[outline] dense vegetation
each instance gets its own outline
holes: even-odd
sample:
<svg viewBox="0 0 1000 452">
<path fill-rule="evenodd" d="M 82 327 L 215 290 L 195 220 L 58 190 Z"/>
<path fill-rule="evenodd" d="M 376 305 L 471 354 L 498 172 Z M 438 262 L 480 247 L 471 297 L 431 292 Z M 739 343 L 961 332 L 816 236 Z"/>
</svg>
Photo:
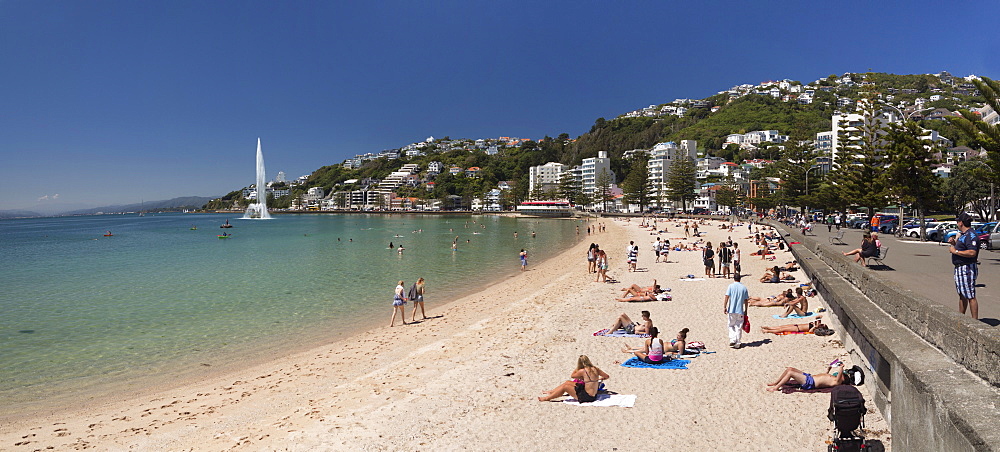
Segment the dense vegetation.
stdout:
<svg viewBox="0 0 1000 452">
<path fill-rule="evenodd" d="M 767 95 L 749 94 L 731 99 L 727 93 L 707 97 L 700 107 L 690 107 L 684 116 L 598 118 L 588 132 L 573 140 L 566 134 L 526 142 L 515 148 L 503 148 L 499 154 L 491 156 L 473 147 L 470 139 L 467 147 L 440 152 L 435 149 L 441 141 L 431 144 L 423 156 L 370 160 L 359 169 L 348 169 L 339 164 L 324 166 L 314 171 L 304 186 L 294 187 L 289 196 L 269 201 L 269 205 L 280 208 L 289 206 L 291 198 L 301 195 L 310 187 L 322 187 L 325 194 L 359 188 L 370 179 L 382 179 L 405 164 L 416 163 L 424 172 L 431 161 L 443 162 L 446 171 L 434 179 L 435 187 L 432 191 L 422 187 L 397 190 L 399 196 L 440 199 L 453 195 L 468 199 L 482 195 L 503 180 L 515 183 L 511 202 L 528 198 L 528 168 L 550 162 L 578 165 L 586 158 L 597 156 L 599 151 L 607 151 L 615 177 L 614 183 L 627 185 L 631 188 L 643 186 L 641 175 L 629 175 L 643 167 L 634 161 L 623 160 L 623 153 L 633 149 L 648 149 L 663 141 L 696 140 L 704 156 L 717 156 L 732 161 L 754 158 L 778 159 L 788 153 L 782 147 L 763 145 L 756 151 L 741 150 L 735 145 L 723 146 L 726 135 L 757 130 L 774 130 L 791 137 L 792 142 L 814 139 L 817 132 L 831 130 L 831 117 L 837 110 L 837 95 L 855 101 L 863 96 L 893 92 L 892 103 L 911 102 L 918 97 L 926 97 L 933 91 L 945 97 L 926 106 L 953 109 L 971 102 L 983 102 L 985 97 L 955 94 L 960 79 L 953 86 L 932 75 L 869 74 L 850 74 L 855 83 L 838 84 L 839 76 L 832 75 L 805 89 L 815 89 L 812 103 L 803 105 L 795 101 L 785 101 Z M 922 121 L 919 126 L 938 131 L 957 144 L 979 144 L 970 133 L 963 133 L 955 121 Z M 775 168 L 754 172 L 751 177 L 785 176 L 791 187 L 801 169 L 783 169 Z M 238 190 L 205 206 L 211 209 L 246 205 Z M 817 180 L 810 201 L 814 206 L 835 191 L 829 181 Z M 447 167 L 481 168 L 477 177 L 447 174 Z M 560 194 L 570 197 L 577 196 L 571 187 L 560 187 Z M 851 102 L 840 107 L 839 111 L 852 111 L 856 106 Z M 783 195 L 780 201 L 790 201 L 796 197 Z M 805 151 L 796 146 L 792 151 L 797 155 Z M 902 89 L 914 89 L 918 93 L 901 93 Z M 830 87 L 826 92 L 820 86 Z"/>
</svg>

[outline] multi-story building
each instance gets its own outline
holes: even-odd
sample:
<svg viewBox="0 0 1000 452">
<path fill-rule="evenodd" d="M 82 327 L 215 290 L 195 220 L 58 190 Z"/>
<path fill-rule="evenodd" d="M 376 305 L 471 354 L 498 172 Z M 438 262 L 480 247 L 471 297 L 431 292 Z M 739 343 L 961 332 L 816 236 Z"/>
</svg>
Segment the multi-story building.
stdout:
<svg viewBox="0 0 1000 452">
<path fill-rule="evenodd" d="M 529 168 L 529 193 L 534 193 L 536 190 L 547 191 L 555 189 L 560 183 L 562 175 L 567 166 L 556 162 L 549 162 L 545 164 Z"/>
<path fill-rule="evenodd" d="M 593 197 L 598 188 L 598 180 L 605 171 L 613 185 L 616 181 L 614 172 L 610 169 L 610 158 L 607 158 L 607 151 L 599 151 L 597 157 L 583 159 L 581 170 L 582 192 L 589 196 Z"/>
<path fill-rule="evenodd" d="M 398 170 L 391 173 L 379 183 L 378 190 L 384 193 L 389 193 L 405 183 L 413 174 L 417 173 L 419 169 L 419 165 L 415 164 L 405 164 Z"/>
<path fill-rule="evenodd" d="M 664 207 L 667 202 L 667 184 L 669 172 L 673 162 L 681 158 L 691 158 L 692 160 L 697 158 L 697 144 L 695 140 L 682 140 L 679 146 L 673 142 L 657 143 L 650 153 L 650 158 L 647 164 L 648 177 L 651 189 L 651 195 L 657 207 Z"/>
<path fill-rule="evenodd" d="M 828 156 L 832 155 L 834 131 L 826 131 L 824 132 L 817 132 L 814 144 L 814 153 L 821 156 Z"/>
</svg>

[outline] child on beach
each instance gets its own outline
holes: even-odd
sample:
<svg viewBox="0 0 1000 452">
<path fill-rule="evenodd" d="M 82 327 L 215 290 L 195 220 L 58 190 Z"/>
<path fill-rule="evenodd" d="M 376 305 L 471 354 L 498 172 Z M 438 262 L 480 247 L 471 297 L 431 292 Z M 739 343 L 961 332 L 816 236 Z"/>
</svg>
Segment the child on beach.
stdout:
<svg viewBox="0 0 1000 452">
<path fill-rule="evenodd" d="M 519 255 L 521 266 L 521 271 L 524 272 L 527 264 L 527 252 L 523 249 L 522 248 L 519 254 Z"/>
</svg>

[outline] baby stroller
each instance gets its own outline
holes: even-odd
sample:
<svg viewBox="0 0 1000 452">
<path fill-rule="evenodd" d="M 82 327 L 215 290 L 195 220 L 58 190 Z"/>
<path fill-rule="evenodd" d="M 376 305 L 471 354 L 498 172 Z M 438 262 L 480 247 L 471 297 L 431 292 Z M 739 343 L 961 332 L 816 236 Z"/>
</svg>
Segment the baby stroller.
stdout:
<svg viewBox="0 0 1000 452">
<path fill-rule="evenodd" d="M 861 430 L 864 426 L 864 416 L 867 411 L 864 398 L 861 393 L 856 387 L 849 384 L 845 384 L 834 387 L 831 393 L 831 399 L 827 417 L 834 423 L 835 428 L 833 442 L 828 446 L 828 451 L 848 452 L 867 451 L 868 447 Z"/>
</svg>

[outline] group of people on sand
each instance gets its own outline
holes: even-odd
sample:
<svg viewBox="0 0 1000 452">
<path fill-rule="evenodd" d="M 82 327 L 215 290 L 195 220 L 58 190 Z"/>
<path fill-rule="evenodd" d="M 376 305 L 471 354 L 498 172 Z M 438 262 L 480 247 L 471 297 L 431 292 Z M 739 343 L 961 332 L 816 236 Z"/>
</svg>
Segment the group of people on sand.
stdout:
<svg viewBox="0 0 1000 452">
<path fill-rule="evenodd" d="M 621 330 L 630 335 L 648 335 L 643 344 L 637 348 L 624 343 L 621 352 L 631 355 L 646 363 L 654 364 L 666 362 L 683 353 L 687 345 L 688 328 L 681 329 L 674 339 L 668 342 L 659 337 L 659 329 L 653 325 L 649 311 L 643 310 L 639 321 L 635 321 L 624 313 L 617 317 L 609 329 L 608 334 Z M 537 400 L 550 401 L 566 395 L 584 403 L 596 400 L 603 381 L 610 379 L 610 375 L 598 367 L 585 355 L 580 355 L 569 380 L 542 394 Z M 856 377 L 850 369 L 845 372 L 844 365 L 837 359 L 822 373 L 811 374 L 792 367 L 785 368 L 776 380 L 767 381 L 767 391 L 778 391 L 788 384 L 796 384 L 803 390 L 826 388 L 846 383 L 855 384 Z M 777 306 L 786 308 L 783 318 L 793 313 L 806 317 L 809 308 L 808 291 L 802 287 L 788 289 L 773 297 L 751 297 L 743 291 L 743 296 L 731 296 L 732 289 L 726 292 L 727 314 L 738 313 L 739 309 L 732 309 L 727 305 L 747 302 L 743 309 L 745 317 L 746 306 Z M 728 267 L 733 264 L 733 252 L 739 248 L 735 243 L 726 242 L 713 249 L 711 242 L 704 245 L 703 257 L 707 277 L 714 277 L 716 260 L 725 265 L 720 266 L 723 276 L 728 276 Z M 763 333 L 786 334 L 830 332 L 822 320 L 822 316 L 817 316 L 813 322 L 759 327 Z M 654 280 L 650 286 L 632 285 L 621 289 L 622 295 L 616 301 L 655 301 L 666 292 Z M 782 266 L 774 266 L 766 271 L 760 282 L 776 282 L 794 279 L 788 272 L 797 270 L 797 262 L 791 261 Z M 601 250 L 593 243 L 588 253 L 588 271 L 599 273 Z M 769 253 L 772 245 L 768 241 L 782 239 L 771 231 L 753 237 Z M 684 222 L 685 229 L 697 231 L 697 222 Z M 739 268 L 732 275 L 736 281 L 732 285 L 739 285 Z M 665 243 L 658 239 L 654 247 Z M 737 340 L 733 348 L 740 348 Z M 731 330 L 730 339 L 733 343 Z"/>
<path fill-rule="evenodd" d="M 420 277 L 411 287 L 407 293 L 404 281 L 400 280 L 397 285 L 394 292 L 392 306 L 393 304 L 393 312 L 391 320 L 390 327 L 393 327 L 397 313 L 399 314 L 403 324 L 406 325 L 405 316 L 405 306 L 409 300 L 413 302 L 411 322 L 416 322 L 416 314 L 418 306 L 422 316 L 422 320 L 427 318 L 424 308 L 425 283 L 424 278 Z"/>
<path fill-rule="evenodd" d="M 741 271 L 740 265 L 741 257 L 738 244 L 729 239 L 728 241 L 720 242 L 717 248 L 713 249 L 711 242 L 707 242 L 705 247 L 702 253 L 703 263 L 705 267 L 705 276 L 709 278 L 715 278 L 717 273 L 716 264 L 716 258 L 718 258 L 718 269 L 722 277 L 727 279 Z M 732 267 L 736 267 L 736 273 L 732 272 Z"/>
<path fill-rule="evenodd" d="M 588 273 L 596 273 L 595 282 L 606 282 L 608 279 L 607 272 L 609 265 L 607 253 L 603 250 L 595 243 L 591 243 L 587 253 L 588 269 Z"/>
<path fill-rule="evenodd" d="M 802 316 L 807 316 L 809 303 L 808 299 L 802 287 L 796 287 L 793 295 L 793 289 L 789 288 L 778 295 L 765 298 L 757 297 L 749 297 L 749 306 L 762 307 L 786 307 L 786 312 L 779 317 L 785 318 L 792 313 Z"/>
</svg>

